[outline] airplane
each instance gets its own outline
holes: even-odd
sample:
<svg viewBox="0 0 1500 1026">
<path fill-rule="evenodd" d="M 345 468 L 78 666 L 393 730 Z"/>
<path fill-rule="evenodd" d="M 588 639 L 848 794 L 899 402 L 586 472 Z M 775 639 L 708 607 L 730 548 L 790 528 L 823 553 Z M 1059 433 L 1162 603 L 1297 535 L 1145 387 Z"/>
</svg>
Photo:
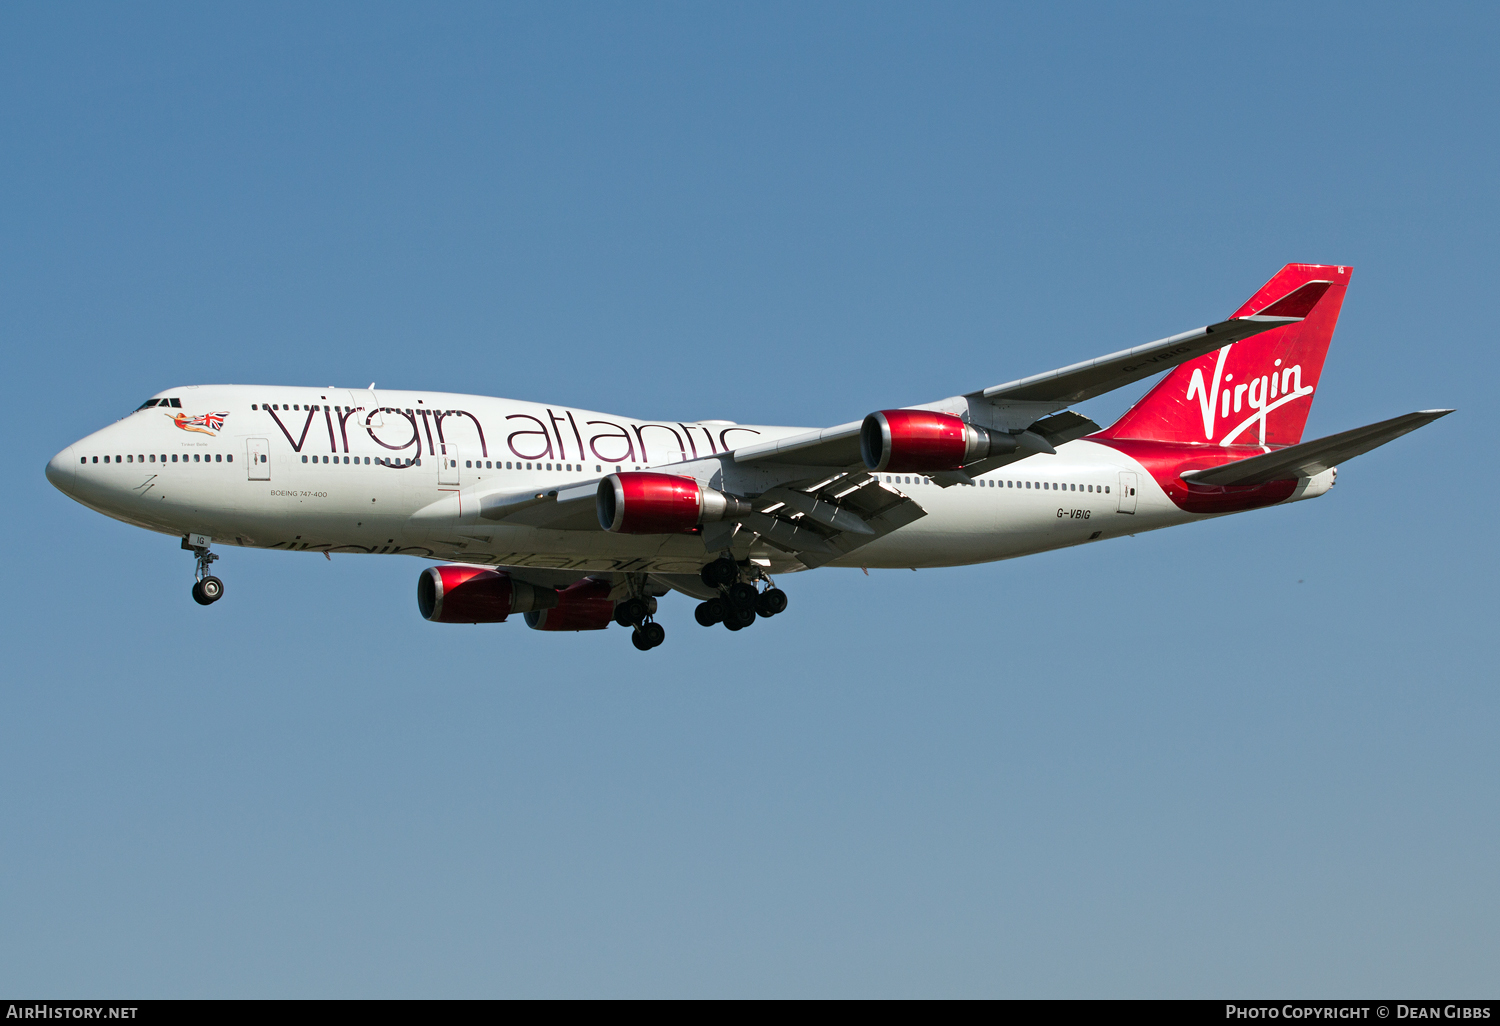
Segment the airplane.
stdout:
<svg viewBox="0 0 1500 1026">
<path fill-rule="evenodd" d="M 549 404 L 440 392 L 243 385 L 188 385 L 160 391 L 123 419 L 62 449 L 45 468 L 48 479 L 71 498 L 109 517 L 179 538 L 196 559 L 192 598 L 206 607 L 224 596 L 211 543 L 302 552 L 408 555 L 436 562 L 418 575 L 418 612 L 438 623 L 498 623 L 519 612 L 534 630 L 568 632 L 628 626 L 635 648 L 648 651 L 664 641 L 657 600 L 675 590 L 696 600 L 696 622 L 737 631 L 784 611 L 789 601 L 774 576 L 822 567 L 919 569 L 1003 560 L 1321 496 L 1335 485 L 1337 465 L 1453 412 L 1426 409 L 1304 443 L 1301 438 L 1352 271 L 1348 266 L 1288 263 L 1225 321 L 1063 368 L 821 429 L 736 424 L 725 420 L 648 421 Z M 1107 429 L 1068 407 L 1166 370 L 1166 376 Z"/>
</svg>

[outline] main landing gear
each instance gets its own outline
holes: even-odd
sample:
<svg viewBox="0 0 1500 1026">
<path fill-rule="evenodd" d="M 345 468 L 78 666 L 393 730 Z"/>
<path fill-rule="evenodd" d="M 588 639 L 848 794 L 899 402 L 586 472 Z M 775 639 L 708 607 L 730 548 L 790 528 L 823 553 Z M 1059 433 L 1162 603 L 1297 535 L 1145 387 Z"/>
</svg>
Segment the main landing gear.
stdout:
<svg viewBox="0 0 1500 1026">
<path fill-rule="evenodd" d="M 661 645 L 665 639 L 665 629 L 653 619 L 657 606 L 656 598 L 648 595 L 643 597 L 633 596 L 618 603 L 615 609 L 615 621 L 622 626 L 632 627 L 632 643 L 639 651 L 646 651 Z"/>
<path fill-rule="evenodd" d="M 755 571 L 755 575 L 768 586 L 759 591 L 753 581 L 742 579 L 748 573 L 737 563 L 726 555 L 704 566 L 700 575 L 706 585 L 719 590 L 720 595 L 699 604 L 695 610 L 695 618 L 699 624 L 706 627 L 721 623 L 730 631 L 738 631 L 753 624 L 758 617 L 768 618 L 784 611 L 788 603 L 786 594 L 774 585 L 763 572 Z"/>
<path fill-rule="evenodd" d="M 193 535 L 182 539 L 182 549 L 194 552 L 196 558 L 195 581 L 191 591 L 193 599 L 200 605 L 210 605 L 219 600 L 224 592 L 224 584 L 219 578 L 208 573 L 210 565 L 219 558 L 217 554 L 212 553 L 209 548 L 209 539 L 203 536 Z M 193 544 L 199 540 L 203 544 Z"/>
</svg>

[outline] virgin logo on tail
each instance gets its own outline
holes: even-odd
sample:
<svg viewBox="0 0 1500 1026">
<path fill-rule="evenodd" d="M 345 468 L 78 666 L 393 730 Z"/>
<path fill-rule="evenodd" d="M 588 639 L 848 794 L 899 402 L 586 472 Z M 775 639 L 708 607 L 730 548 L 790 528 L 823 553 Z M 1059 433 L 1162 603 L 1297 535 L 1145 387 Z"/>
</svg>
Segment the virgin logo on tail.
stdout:
<svg viewBox="0 0 1500 1026">
<path fill-rule="evenodd" d="M 1219 349 L 1211 386 L 1206 386 L 1202 368 L 1193 369 L 1186 397 L 1190 401 L 1196 397 L 1199 401 L 1205 440 L 1214 442 L 1216 423 L 1227 423 L 1248 409 L 1250 413 L 1231 428 L 1216 442 L 1220 445 L 1232 445 L 1251 425 L 1258 425 L 1258 444 L 1265 445 L 1267 418 L 1272 411 L 1299 398 L 1312 395 L 1315 387 L 1302 384 L 1302 364 L 1282 367 L 1282 359 L 1276 359 L 1270 373 L 1236 383 L 1234 373 L 1224 374 L 1225 365 L 1233 344 Z"/>
</svg>

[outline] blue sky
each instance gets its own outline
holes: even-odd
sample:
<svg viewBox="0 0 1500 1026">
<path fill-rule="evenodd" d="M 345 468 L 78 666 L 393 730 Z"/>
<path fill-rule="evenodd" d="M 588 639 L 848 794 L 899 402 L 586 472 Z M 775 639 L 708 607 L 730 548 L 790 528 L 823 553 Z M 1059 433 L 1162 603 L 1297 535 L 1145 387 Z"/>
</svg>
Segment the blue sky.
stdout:
<svg viewBox="0 0 1500 1026">
<path fill-rule="evenodd" d="M 10 4 L 0 11 L 0 389 L 17 436 L 4 453 L 13 541 L 0 612 L 0 992 L 180 996 L 1494 996 L 1500 973 L 1494 443 L 1497 91 L 1493 6 L 1272 5 L 198 5 Z M 789 614 L 740 634 L 697 628 L 687 599 L 665 600 L 666 646 L 642 656 L 619 629 L 572 636 L 424 623 L 414 605 L 417 561 L 225 550 L 226 600 L 207 610 L 190 601 L 191 560 L 174 542 L 92 514 L 46 484 L 46 459 L 164 388 L 192 382 L 380 385 L 503 395 L 653 417 L 826 425 L 1047 369 L 1221 319 L 1287 260 L 1353 264 L 1355 273 L 1307 432 L 1310 437 L 1437 405 L 1460 413 L 1345 466 L 1332 495 L 1310 502 L 1003 564 L 917 573 L 825 571 L 787 578 Z M 1139 394 L 1128 389 L 1082 407 L 1103 424 Z"/>
</svg>

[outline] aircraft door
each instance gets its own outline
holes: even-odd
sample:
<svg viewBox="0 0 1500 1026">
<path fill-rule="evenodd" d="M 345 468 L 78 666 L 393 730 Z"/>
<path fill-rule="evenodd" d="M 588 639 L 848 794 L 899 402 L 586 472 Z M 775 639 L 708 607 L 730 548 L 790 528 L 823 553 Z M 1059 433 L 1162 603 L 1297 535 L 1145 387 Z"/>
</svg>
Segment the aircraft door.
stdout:
<svg viewBox="0 0 1500 1026">
<path fill-rule="evenodd" d="M 460 477 L 458 451 L 458 447 L 448 443 L 442 443 L 439 447 L 441 451 L 438 462 L 438 488 L 458 488 L 460 484 Z"/>
<path fill-rule="evenodd" d="M 1119 477 L 1117 504 L 1117 511 L 1121 513 L 1135 514 L 1136 510 L 1137 498 L 1137 474 L 1132 472 L 1120 472 Z"/>
<path fill-rule="evenodd" d="M 367 424 L 374 427 L 383 427 L 383 421 L 378 400 L 372 384 L 371 389 L 357 390 L 349 390 L 352 404 L 357 410 L 363 412 L 358 414 L 357 424 L 363 426 Z"/>
<path fill-rule="evenodd" d="M 269 457 L 269 444 L 267 439 L 259 438 L 249 438 L 247 442 L 247 468 L 249 480 L 270 480 Z"/>
</svg>

